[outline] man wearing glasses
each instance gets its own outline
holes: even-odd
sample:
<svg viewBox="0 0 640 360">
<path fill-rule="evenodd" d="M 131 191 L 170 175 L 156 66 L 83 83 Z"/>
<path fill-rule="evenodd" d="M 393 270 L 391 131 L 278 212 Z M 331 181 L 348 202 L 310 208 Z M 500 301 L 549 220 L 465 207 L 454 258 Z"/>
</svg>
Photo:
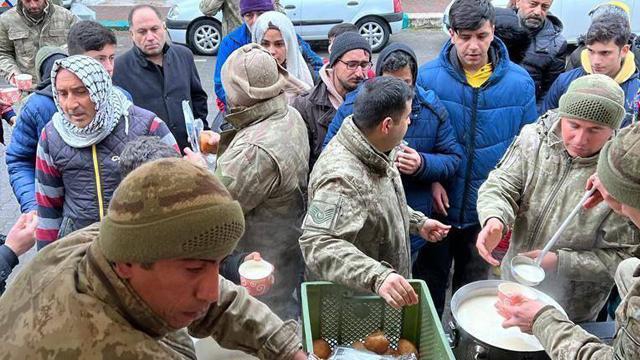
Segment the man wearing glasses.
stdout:
<svg viewBox="0 0 640 360">
<path fill-rule="evenodd" d="M 311 170 L 321 152 L 323 143 L 328 127 L 338 108 L 344 101 L 345 95 L 349 92 L 356 89 L 359 83 L 365 79 L 367 72 L 371 67 L 371 48 L 367 40 L 357 33 L 349 32 L 340 35 L 333 41 L 329 62 L 322 67 L 320 71 L 321 81 L 308 93 L 300 96 L 294 100 L 293 107 L 299 111 L 306 123 L 308 129 L 310 150 L 309 163 L 309 172 Z"/>
</svg>

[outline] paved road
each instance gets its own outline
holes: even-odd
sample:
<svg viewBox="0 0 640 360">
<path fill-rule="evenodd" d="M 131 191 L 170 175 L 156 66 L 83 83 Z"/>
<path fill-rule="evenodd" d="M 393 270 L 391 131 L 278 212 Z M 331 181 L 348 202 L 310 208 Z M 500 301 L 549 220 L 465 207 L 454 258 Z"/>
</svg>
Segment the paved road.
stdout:
<svg viewBox="0 0 640 360">
<path fill-rule="evenodd" d="M 421 63 L 433 59 L 437 54 L 446 37 L 442 32 L 423 30 L 406 30 L 401 33 L 392 35 L 391 42 L 402 42 L 413 47 Z M 19 208 L 9 184 L 5 158 L 5 147 L 0 144 L 0 233 L 6 234 L 19 216 Z M 212 113 L 215 108 L 213 90 L 213 70 L 215 66 L 215 57 L 208 57 L 196 56 L 195 60 L 204 87 L 209 95 L 209 108 Z M 131 47 L 131 42 L 126 32 L 118 33 L 118 53 L 122 53 Z M 20 264 L 14 272 L 12 277 L 20 271 L 20 267 L 34 256 L 36 250 L 32 250 L 20 257 Z M 320 56 L 327 57 L 326 46 L 319 44 L 312 44 Z M 5 130 L 5 138 L 9 139 L 12 130 L 5 123 L 1 123 Z M 237 353 L 229 353 L 227 359 L 239 359 Z M 216 359 L 225 360 L 216 352 Z M 209 114 L 210 121 L 216 114 Z M 209 350 L 216 345 L 208 345 Z"/>
</svg>

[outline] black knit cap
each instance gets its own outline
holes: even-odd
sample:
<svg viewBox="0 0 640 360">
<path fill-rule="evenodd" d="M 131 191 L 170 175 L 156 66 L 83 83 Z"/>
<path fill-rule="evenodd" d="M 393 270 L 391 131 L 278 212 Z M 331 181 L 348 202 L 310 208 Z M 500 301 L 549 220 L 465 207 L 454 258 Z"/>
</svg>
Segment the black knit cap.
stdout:
<svg viewBox="0 0 640 360">
<path fill-rule="evenodd" d="M 336 37 L 332 43 L 331 52 L 329 60 L 329 66 L 331 67 L 346 53 L 352 50 L 361 49 L 365 50 L 369 54 L 369 58 L 371 58 L 371 47 L 368 41 L 359 34 L 355 32 L 346 32 Z"/>
</svg>

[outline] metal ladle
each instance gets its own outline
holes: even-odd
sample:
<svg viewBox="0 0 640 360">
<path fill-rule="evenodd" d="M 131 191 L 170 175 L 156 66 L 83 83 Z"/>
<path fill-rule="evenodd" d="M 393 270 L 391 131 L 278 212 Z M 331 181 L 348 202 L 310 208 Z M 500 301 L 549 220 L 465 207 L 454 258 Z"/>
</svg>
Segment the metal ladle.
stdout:
<svg viewBox="0 0 640 360">
<path fill-rule="evenodd" d="M 511 272 L 513 277 L 520 283 L 529 286 L 536 286 L 545 279 L 545 271 L 542 269 L 541 264 L 543 258 L 556 243 L 573 218 L 575 217 L 589 197 L 596 191 L 595 187 L 593 187 L 585 193 L 579 202 L 563 222 L 555 233 L 542 250 L 535 260 L 522 255 L 515 256 L 511 261 Z M 522 270 L 525 266 L 529 273 L 525 275 Z M 520 266 L 520 272 L 516 271 L 516 266 Z"/>
</svg>

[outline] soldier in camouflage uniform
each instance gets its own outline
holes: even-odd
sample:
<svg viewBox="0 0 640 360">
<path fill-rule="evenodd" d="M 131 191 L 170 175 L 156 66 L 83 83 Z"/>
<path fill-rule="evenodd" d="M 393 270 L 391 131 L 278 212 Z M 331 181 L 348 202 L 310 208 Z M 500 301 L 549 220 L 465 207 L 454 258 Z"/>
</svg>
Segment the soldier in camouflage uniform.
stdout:
<svg viewBox="0 0 640 360">
<path fill-rule="evenodd" d="M 310 206 L 303 224 L 304 233 L 299 241 L 304 257 L 310 279 L 332 281 L 358 290 L 379 293 L 391 306 L 398 307 L 416 303 L 417 295 L 404 279 L 410 277 L 411 267 L 409 234 L 418 234 L 431 241 L 438 241 L 445 236 L 449 228 L 417 211 L 412 210 L 407 204 L 399 172 L 394 165 L 395 147 L 399 145 L 407 130 L 413 94 L 411 88 L 399 78 L 381 77 L 368 82 L 358 96 L 354 106 L 354 114 L 346 119 L 339 131 L 320 156 L 312 172 L 309 187 Z"/>
<path fill-rule="evenodd" d="M 141 166 L 129 174 L 119 186 L 110 204 L 107 216 L 102 222 L 76 232 L 41 251 L 18 276 L 0 300 L 0 359 L 196 359 L 193 344 L 187 334 L 199 338 L 211 336 L 224 347 L 239 349 L 265 359 L 305 359 L 294 321 L 284 323 L 264 305 L 247 294 L 245 290 L 218 276 L 218 264 L 234 248 L 244 229 L 243 211 L 218 180 L 205 169 L 176 158 L 158 160 Z"/>
<path fill-rule="evenodd" d="M 527 301 L 516 307 L 501 306 L 504 314 L 511 314 L 502 326 L 518 326 L 521 330 L 535 335 L 553 360 L 640 360 L 640 258 L 631 258 L 621 262 L 615 276 L 616 283 L 623 300 L 616 312 L 617 331 L 612 346 L 604 344 L 597 338 L 572 323 L 558 310 L 536 301 Z M 629 218 L 636 226 L 640 228 L 640 128 L 637 124 L 622 130 L 618 136 L 604 147 L 600 156 L 596 175 L 591 178 L 588 187 L 595 186 L 598 191 L 585 207 L 592 207 L 603 199 L 615 212 Z"/>
<path fill-rule="evenodd" d="M 257 44 L 248 44 L 233 52 L 223 66 L 222 79 L 230 111 L 225 118 L 233 128 L 221 132 L 216 173 L 233 197 L 241 204 L 247 222 L 246 231 L 238 245 L 238 251 L 257 251 L 275 266 L 275 283 L 270 292 L 259 299 L 264 302 L 283 319 L 296 318 L 300 310 L 292 294 L 302 281 L 303 267 L 302 258 L 297 241 L 301 233 L 300 227 L 305 211 L 305 200 L 307 183 L 309 147 L 306 127 L 298 112 L 287 105 L 287 100 L 282 92 L 288 81 L 288 73 L 280 67 L 269 53 Z"/>
<path fill-rule="evenodd" d="M 243 20 L 240 14 L 239 1 L 241 0 L 201 0 L 199 7 L 202 13 L 207 16 L 213 17 L 218 11 L 222 10 L 223 15 L 222 32 L 222 36 L 225 36 L 243 23 Z M 279 0 L 274 0 L 275 10 L 284 13 L 284 10 L 280 4 Z"/>
<path fill-rule="evenodd" d="M 35 66 L 35 56 L 40 48 L 46 46 L 61 46 L 66 45 L 67 37 L 70 27 L 78 21 L 77 17 L 65 8 L 51 3 L 47 0 L 41 0 L 31 1 L 28 6 L 23 4 L 23 0 L 19 0 L 15 6 L 0 16 L 0 75 L 11 82 L 15 75 L 23 73 L 32 75 L 35 80 L 37 76 L 37 70 Z"/>
<path fill-rule="evenodd" d="M 596 170 L 599 152 L 624 118 L 624 92 L 613 80 L 604 75 L 589 75 L 576 80 L 570 85 L 569 90 L 562 98 L 558 112 L 548 112 L 537 123 L 525 126 L 500 163 L 480 189 L 477 207 L 481 224 L 484 225 L 476 244 L 481 256 L 493 266 L 499 265 L 491 253 L 508 227 L 513 226 L 511 244 L 501 266 L 503 279 L 512 280 L 510 262 L 515 255 L 521 253 L 534 259 L 582 197 L 586 181 Z M 620 262 L 631 256 L 640 242 L 640 232 L 623 217 L 616 214 L 603 203 L 589 210 L 584 210 L 572 221 L 558 242 L 544 258 L 541 265 L 546 270 L 546 278 L 537 288 L 550 295 L 562 305 L 571 320 L 578 322 L 593 321 L 606 301 L 614 282 L 614 272 Z"/>
</svg>

